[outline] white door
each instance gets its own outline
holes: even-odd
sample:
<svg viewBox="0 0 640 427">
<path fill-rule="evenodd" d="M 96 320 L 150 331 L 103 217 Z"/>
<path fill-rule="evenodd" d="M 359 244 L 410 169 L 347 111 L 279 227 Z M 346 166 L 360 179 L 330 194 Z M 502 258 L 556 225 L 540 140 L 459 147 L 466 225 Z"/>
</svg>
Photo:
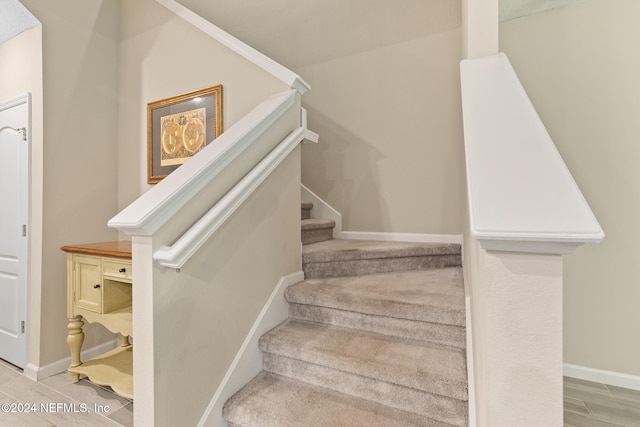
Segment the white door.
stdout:
<svg viewBox="0 0 640 427">
<path fill-rule="evenodd" d="M 30 94 L 0 103 L 0 358 L 20 367 L 25 368 L 27 360 L 27 327 L 28 281 L 29 211 L 30 141 Z"/>
</svg>

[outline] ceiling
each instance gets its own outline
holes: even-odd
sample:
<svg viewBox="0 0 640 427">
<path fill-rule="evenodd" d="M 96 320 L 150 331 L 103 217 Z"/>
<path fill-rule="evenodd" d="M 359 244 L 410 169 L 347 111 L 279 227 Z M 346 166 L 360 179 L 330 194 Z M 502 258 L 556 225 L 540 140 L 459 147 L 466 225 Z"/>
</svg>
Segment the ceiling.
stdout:
<svg viewBox="0 0 640 427">
<path fill-rule="evenodd" d="M 346 51 L 358 51 L 366 45 L 388 44 L 425 35 L 425 32 L 442 30 L 456 21 L 444 18 L 439 12 L 445 10 L 442 0 L 407 0 L 400 9 L 395 2 L 386 0 L 353 0 L 346 2 L 339 0 L 320 0 L 299 1 L 275 0 L 266 5 L 262 2 L 243 0 L 228 2 L 193 0 L 178 0 L 182 3 L 233 34 L 243 34 L 245 40 L 256 47 L 281 46 L 282 50 L 296 49 L 304 52 L 309 40 L 298 32 L 294 35 L 288 30 L 301 24 L 306 26 L 308 38 L 321 32 L 324 38 L 346 40 L 359 45 L 344 45 L 342 41 L 336 44 Z M 39 24 L 38 20 L 17 0 L 0 0 L 0 44 Z M 582 0 L 499 0 L 500 21 L 508 20 L 564 6 Z M 367 20 L 368 10 L 388 9 L 385 13 L 373 15 Z M 299 65 L 310 62 L 313 58 L 300 58 L 302 64 L 290 64 Z M 338 38 L 344 33 L 351 34 L 350 38 Z M 349 19 L 354 14 L 358 14 L 359 20 Z M 376 16 L 384 16 L 384 20 L 377 20 Z"/>
<path fill-rule="evenodd" d="M 1 44 L 23 32 L 38 25 L 39 21 L 17 0 L 0 0 L 0 44 Z"/>
<path fill-rule="evenodd" d="M 229 33 L 291 69 L 413 40 L 461 28 L 461 3 L 450 0 L 402 0 L 402 8 L 396 0 L 229 0 L 177 0 L 182 4 Z"/>
<path fill-rule="evenodd" d="M 450 0 L 404 0 L 400 3 L 396 0 L 284 0 L 176 0 L 180 3 L 216 25 L 289 68 L 299 67 L 385 46 L 461 28 L 461 3 Z M 565 6 L 581 0 L 499 0 L 500 21 L 513 19 Z"/>
</svg>

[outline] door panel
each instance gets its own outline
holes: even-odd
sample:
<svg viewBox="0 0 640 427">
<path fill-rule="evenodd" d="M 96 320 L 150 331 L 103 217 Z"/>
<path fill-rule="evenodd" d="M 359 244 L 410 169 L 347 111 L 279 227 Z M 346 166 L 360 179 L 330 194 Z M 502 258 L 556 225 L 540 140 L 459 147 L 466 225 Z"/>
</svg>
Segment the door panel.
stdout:
<svg viewBox="0 0 640 427">
<path fill-rule="evenodd" d="M 30 154 L 29 145 L 30 141 L 29 132 L 30 98 L 28 94 L 15 99 L 0 103 L 0 198 L 1 202 L 0 211 L 0 357 L 16 365 L 25 368 L 27 359 L 27 326 L 28 266 L 29 194 Z"/>
</svg>

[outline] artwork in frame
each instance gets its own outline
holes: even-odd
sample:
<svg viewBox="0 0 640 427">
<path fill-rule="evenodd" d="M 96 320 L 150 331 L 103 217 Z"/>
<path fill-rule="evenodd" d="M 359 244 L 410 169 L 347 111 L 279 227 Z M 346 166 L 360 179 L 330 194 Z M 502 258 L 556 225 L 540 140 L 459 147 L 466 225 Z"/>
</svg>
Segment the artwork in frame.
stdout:
<svg viewBox="0 0 640 427">
<path fill-rule="evenodd" d="M 149 184 L 156 184 L 222 134 L 222 84 L 195 91 L 153 102 L 147 104 L 147 175 Z"/>
</svg>

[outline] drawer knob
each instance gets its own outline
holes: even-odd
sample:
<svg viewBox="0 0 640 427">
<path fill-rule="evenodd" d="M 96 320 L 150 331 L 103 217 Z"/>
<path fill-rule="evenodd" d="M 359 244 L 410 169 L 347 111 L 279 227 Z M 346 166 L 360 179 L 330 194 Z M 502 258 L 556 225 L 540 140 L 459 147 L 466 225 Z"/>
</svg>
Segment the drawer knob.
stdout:
<svg viewBox="0 0 640 427">
<path fill-rule="evenodd" d="M 95 290 L 96 289 L 97 289 L 101 287 L 101 285 L 100 284 L 96 284 L 93 286 Z"/>
<path fill-rule="evenodd" d="M 119 271 L 120 273 L 124 273 L 126 272 L 126 268 L 122 267 L 124 268 L 120 268 Z"/>
</svg>

